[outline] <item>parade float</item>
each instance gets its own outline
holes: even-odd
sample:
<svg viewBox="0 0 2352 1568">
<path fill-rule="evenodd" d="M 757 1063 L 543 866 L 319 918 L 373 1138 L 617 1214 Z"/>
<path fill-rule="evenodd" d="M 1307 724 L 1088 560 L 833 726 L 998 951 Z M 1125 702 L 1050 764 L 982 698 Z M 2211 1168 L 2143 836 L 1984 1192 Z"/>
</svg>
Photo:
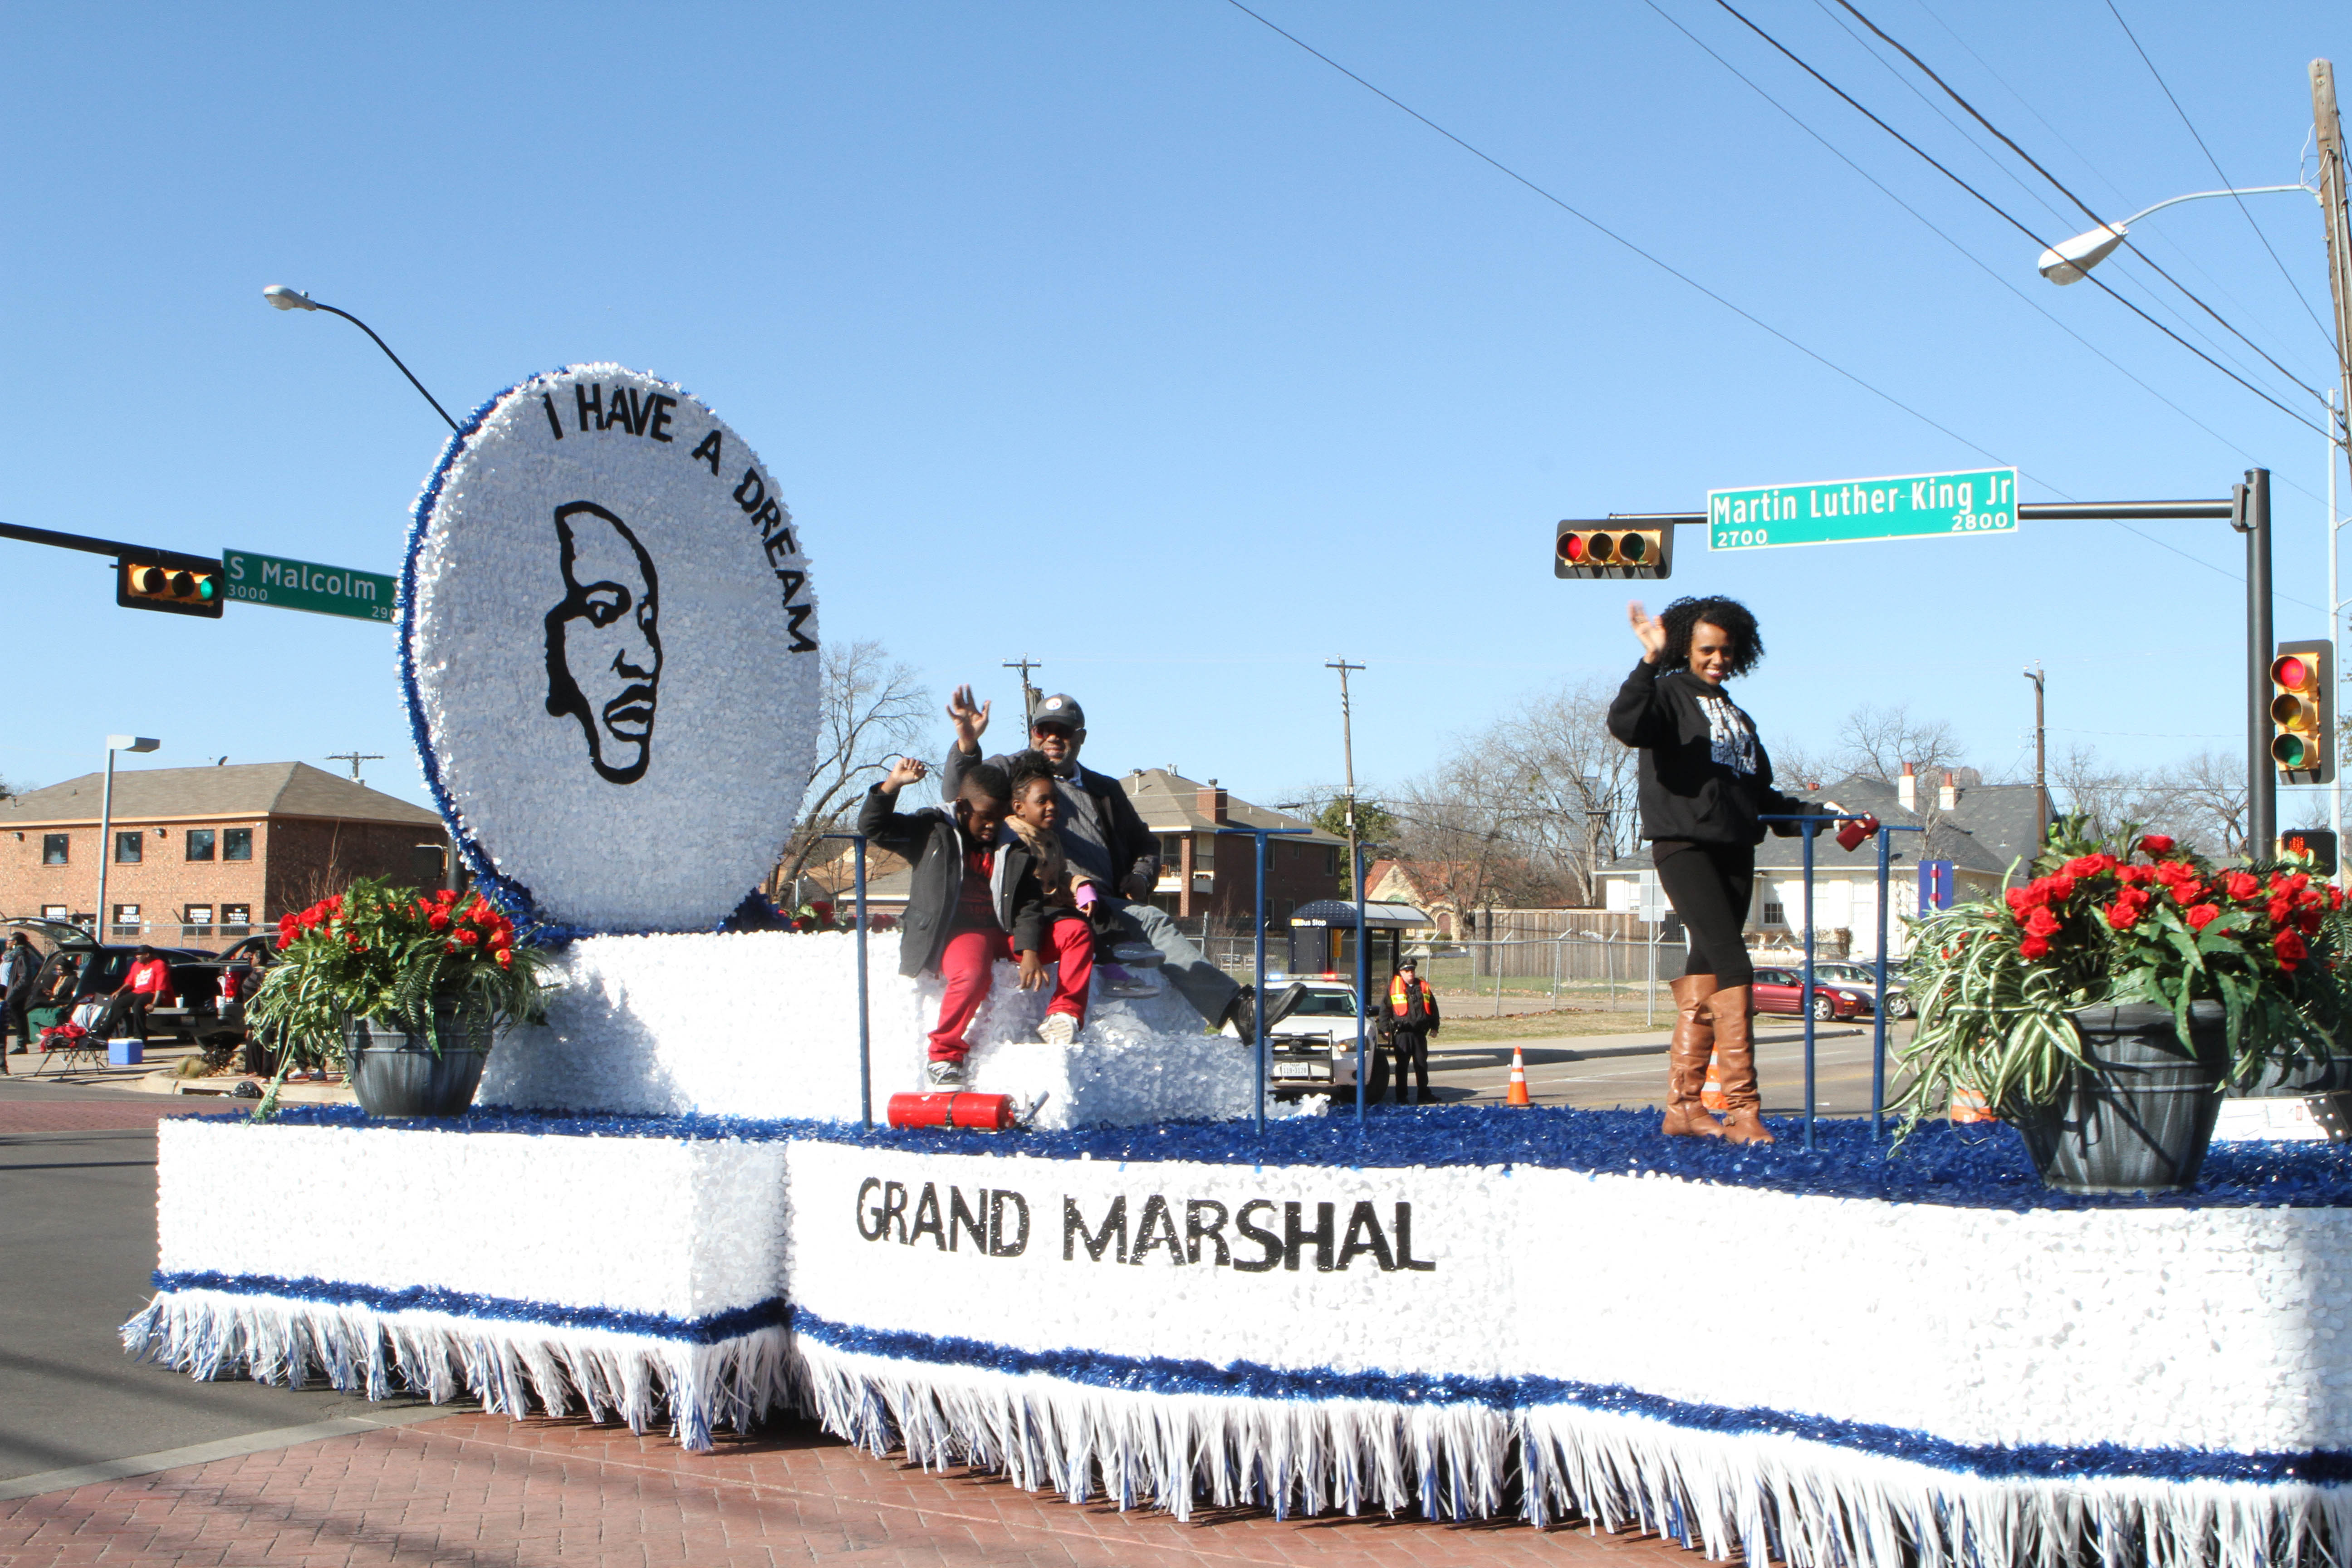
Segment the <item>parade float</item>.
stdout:
<svg viewBox="0 0 2352 1568">
<path fill-rule="evenodd" d="M 936 984 L 897 976 L 893 935 L 725 930 L 789 831 L 814 730 L 817 622 L 803 543 L 768 469 L 697 399 L 650 376 L 595 364 L 534 378 L 484 405 L 453 438 L 418 503 L 404 578 L 400 666 L 427 780 L 488 900 L 553 956 L 548 1012 L 497 1041 L 470 1110 L 410 1121 L 319 1106 L 162 1125 L 156 1298 L 124 1331 L 131 1350 L 194 1373 L 478 1400 L 512 1416 L 569 1411 L 671 1432 L 691 1449 L 788 1408 L 866 1447 L 1129 1506 L 1422 1510 L 1652 1529 L 1717 1556 L 1804 1564 L 2342 1562 L 2352 1540 L 2352 1165 L 2332 1144 L 2219 1144 L 2189 1193 L 2097 1198 L 2044 1187 L 2009 1130 L 1923 1127 L 1895 1158 L 1859 1122 L 1825 1125 L 1813 1151 L 1661 1139 L 1654 1113 L 1443 1108 L 1260 1120 L 1253 1051 L 1212 1034 L 1165 992 L 1099 998 L 1069 1047 L 1033 1038 L 1042 997 L 1001 980 L 974 1033 L 974 1085 L 1031 1109 L 1029 1126 L 995 1133 L 870 1125 L 868 1109 L 916 1086 Z M 221 1192 L 300 1191 L 260 1223 Z"/>
</svg>

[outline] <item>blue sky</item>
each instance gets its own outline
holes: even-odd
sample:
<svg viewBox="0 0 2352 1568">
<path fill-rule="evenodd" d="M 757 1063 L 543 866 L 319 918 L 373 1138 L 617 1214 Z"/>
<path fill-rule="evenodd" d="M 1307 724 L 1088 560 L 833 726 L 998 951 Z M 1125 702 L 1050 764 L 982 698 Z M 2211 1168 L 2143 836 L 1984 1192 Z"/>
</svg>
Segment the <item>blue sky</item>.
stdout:
<svg viewBox="0 0 2352 1568">
<path fill-rule="evenodd" d="M 612 358 L 683 382 L 756 444 L 803 526 L 830 638 L 878 637 L 932 683 L 1015 693 L 1002 661 L 1029 653 L 1087 706 L 1098 766 L 1175 765 L 1265 800 L 1339 773 L 1332 657 L 1355 658 L 1358 773 L 1373 785 L 1408 776 L 1531 688 L 1626 668 L 1623 584 L 1556 583 L 1547 563 L 1555 518 L 1699 506 L 1710 487 L 1981 467 L 1983 456 L 1713 304 L 1220 0 L 1147 6 L 634 7 L 15 8 L 6 13 L 5 348 L 15 390 L 0 437 L 5 521 L 209 552 L 230 545 L 388 572 L 445 428 L 362 335 L 332 318 L 273 313 L 258 291 L 282 281 L 362 315 L 453 410 L 559 363 Z M 2253 460 L 2278 473 L 2279 635 L 2325 635 L 2324 443 L 2085 286 L 2058 290 L 2034 275 L 2035 247 L 1780 58 L 1718 5 L 1683 0 L 1432 7 L 1268 1 L 1268 18 L 1719 294 L 2026 474 L 2026 499 L 2217 496 Z M 1988 771 L 2030 763 L 2028 661 L 2048 668 L 2053 749 L 2081 741 L 2127 764 L 2242 743 L 2242 558 L 2221 523 L 2061 524 L 2015 537 L 1709 555 L 1686 535 L 1675 579 L 1643 594 L 1735 593 L 1763 618 L 1771 658 L 1740 690 L 1767 734 L 1819 744 L 1864 700 L 1950 720 Z M 10 664 L 0 778 L 41 784 L 98 765 L 109 731 L 163 737 L 155 765 L 383 752 L 368 782 L 421 799 L 384 627 L 241 606 L 215 624 L 116 609 L 103 562 L 0 541 Z M 2101 0 L 2034 4 L 1864 4 L 2105 217 L 2219 182 Z M 2236 184 L 2292 182 L 2309 127 L 2308 59 L 2352 59 L 2352 12 L 2328 5 L 2116 3 Z M 1748 15 L 2047 238 L 2090 226 L 2030 170 L 1965 141 L 1931 84 L 1889 68 L 1811 0 L 1758 0 Z M 2148 253 L 2312 386 L 2331 384 L 2328 344 L 2233 204 L 2207 201 L 2148 220 Z M 2319 218 L 2306 197 L 2249 201 L 2305 299 L 2326 314 Z M 1669 24 L 1712 47 L 1999 275 L 1957 253 Z M 2196 309 L 2120 258 L 2116 286 L 2169 321 Z M 2316 405 L 2204 321 L 2291 407 Z M 2059 328 L 2060 321 L 2187 412 L 2176 413 Z"/>
</svg>

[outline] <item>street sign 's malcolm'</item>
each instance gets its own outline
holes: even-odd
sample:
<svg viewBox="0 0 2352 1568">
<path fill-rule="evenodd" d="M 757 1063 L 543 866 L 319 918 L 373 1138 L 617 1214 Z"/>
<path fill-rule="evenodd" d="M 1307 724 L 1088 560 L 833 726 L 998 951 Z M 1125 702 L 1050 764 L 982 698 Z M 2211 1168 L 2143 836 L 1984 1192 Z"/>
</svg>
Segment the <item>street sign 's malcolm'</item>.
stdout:
<svg viewBox="0 0 2352 1568">
<path fill-rule="evenodd" d="M 1897 476 L 1710 491 L 1706 524 L 1710 550 L 1729 550 L 1932 536 L 2013 533 L 2017 529 L 2016 469 L 2008 468 L 1938 474 Z"/>
<path fill-rule="evenodd" d="M 278 607 L 387 623 L 393 620 L 397 580 L 388 575 L 236 550 L 223 550 L 227 599 Z"/>
</svg>

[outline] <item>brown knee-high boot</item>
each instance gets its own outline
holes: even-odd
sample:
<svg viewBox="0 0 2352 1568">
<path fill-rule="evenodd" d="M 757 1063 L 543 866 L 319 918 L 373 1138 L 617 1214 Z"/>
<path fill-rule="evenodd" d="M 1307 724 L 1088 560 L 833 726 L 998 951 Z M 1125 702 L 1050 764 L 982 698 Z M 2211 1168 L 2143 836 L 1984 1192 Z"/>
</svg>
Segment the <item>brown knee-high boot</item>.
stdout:
<svg viewBox="0 0 2352 1568">
<path fill-rule="evenodd" d="M 1700 1102 L 1709 1061 L 1717 1045 L 1709 1013 L 1715 982 L 1711 973 L 1675 978 L 1670 987 L 1677 1010 L 1677 1020 L 1670 1040 L 1668 1102 L 1662 1127 L 1664 1135 L 1724 1136 L 1723 1129 Z"/>
<path fill-rule="evenodd" d="M 1777 1141 L 1759 1119 L 1760 1100 L 1753 1050 L 1751 990 L 1746 985 L 1717 991 L 1708 1002 L 1715 1022 L 1715 1046 L 1727 1107 L 1724 1135 L 1735 1143 L 1770 1142 Z"/>
</svg>

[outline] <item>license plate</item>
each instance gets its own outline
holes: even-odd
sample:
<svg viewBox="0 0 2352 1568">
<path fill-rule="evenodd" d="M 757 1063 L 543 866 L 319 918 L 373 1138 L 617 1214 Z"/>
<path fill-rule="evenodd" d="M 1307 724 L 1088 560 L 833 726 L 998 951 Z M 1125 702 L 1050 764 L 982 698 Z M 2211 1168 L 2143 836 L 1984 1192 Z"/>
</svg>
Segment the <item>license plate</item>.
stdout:
<svg viewBox="0 0 2352 1568">
<path fill-rule="evenodd" d="M 1276 1079 L 1311 1079 L 1328 1076 L 1328 1066 L 1322 1066 L 1318 1073 L 1318 1064 L 1306 1063 L 1277 1063 L 1272 1066 L 1272 1076 Z"/>
</svg>

